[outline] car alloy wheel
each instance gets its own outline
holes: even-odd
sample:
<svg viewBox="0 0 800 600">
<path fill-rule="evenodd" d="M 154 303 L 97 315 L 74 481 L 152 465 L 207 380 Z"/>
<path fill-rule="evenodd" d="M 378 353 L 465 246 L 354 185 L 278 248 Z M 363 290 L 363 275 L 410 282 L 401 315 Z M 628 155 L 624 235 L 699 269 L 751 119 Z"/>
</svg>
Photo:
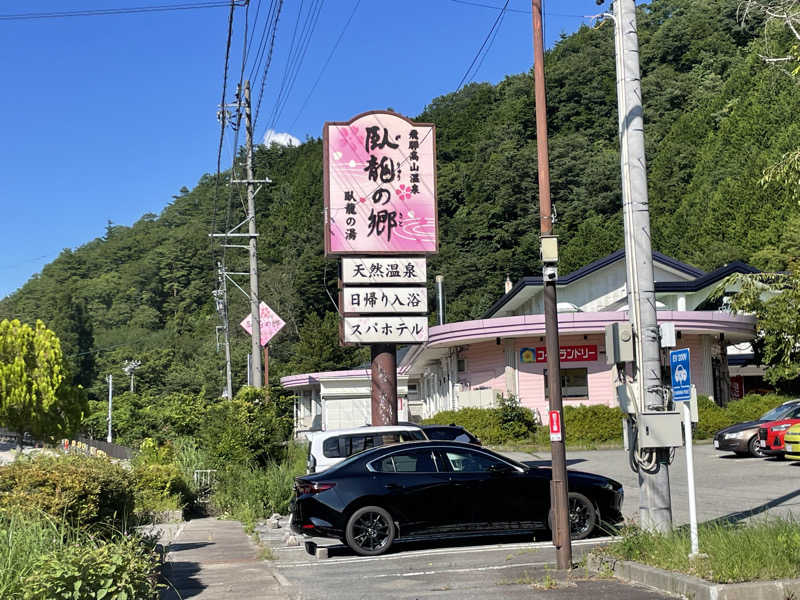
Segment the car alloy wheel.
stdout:
<svg viewBox="0 0 800 600">
<path fill-rule="evenodd" d="M 748 445 L 748 449 L 751 456 L 760 458 L 766 456 L 760 446 L 759 441 L 758 435 L 755 435 L 749 440 Z"/>
<path fill-rule="evenodd" d="M 580 540 L 589 536 L 594 529 L 597 521 L 597 513 L 591 501 L 585 495 L 572 491 L 569 495 L 569 514 L 570 536 L 572 540 Z"/>
<path fill-rule="evenodd" d="M 385 509 L 374 506 L 368 506 L 355 511 L 348 521 L 346 529 L 346 539 L 347 543 L 353 551 L 360 555 L 373 556 L 381 554 L 391 546 L 394 538 L 394 526 L 391 516 Z"/>
</svg>

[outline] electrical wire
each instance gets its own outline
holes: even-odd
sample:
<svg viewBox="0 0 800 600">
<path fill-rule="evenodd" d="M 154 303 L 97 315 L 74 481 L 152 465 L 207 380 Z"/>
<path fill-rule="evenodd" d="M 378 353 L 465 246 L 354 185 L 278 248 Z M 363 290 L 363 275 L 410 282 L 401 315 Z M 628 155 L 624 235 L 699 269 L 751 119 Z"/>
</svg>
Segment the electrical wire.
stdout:
<svg viewBox="0 0 800 600">
<path fill-rule="evenodd" d="M 124 15 L 130 14 L 175 11 L 225 7 L 229 4 L 228 0 L 214 0 L 207 2 L 198 2 L 177 4 L 155 5 L 135 7 L 103 9 L 85 9 L 64 11 L 20 13 L 4 14 L 0 15 L 0 20 L 7 21 L 78 17 Z M 247 0 L 244 4 L 234 1 L 234 5 L 241 6 L 247 4 Z"/>
<path fill-rule="evenodd" d="M 362 0 L 356 0 L 355 4 L 335 43 L 315 81 L 301 106 L 295 118 L 291 123 L 288 129 L 292 129 L 303 112 L 314 92 L 329 64 L 353 18 Z"/>
<path fill-rule="evenodd" d="M 271 30 L 271 37 L 267 56 L 263 73 L 261 77 L 260 89 L 255 112 L 253 118 L 252 129 L 255 130 L 259 115 L 265 87 L 269 70 L 271 65 L 278 24 L 283 4 L 283 0 L 279 0 L 278 8 L 275 14 L 274 21 Z"/>
<path fill-rule="evenodd" d="M 298 42 L 294 49 L 294 54 L 290 48 L 290 55 L 275 105 L 273 110 L 268 129 L 275 129 L 289 98 L 305 58 L 319 18 L 323 4 L 322 0 L 313 0 L 304 21 Z M 293 42 L 295 37 L 293 34 Z"/>
<path fill-rule="evenodd" d="M 504 5 L 494 22 L 490 30 L 463 76 L 457 87 L 456 92 L 458 92 L 462 87 L 473 68 L 485 46 L 488 42 L 503 16 L 508 6 L 510 0 L 506 0 Z"/>
</svg>

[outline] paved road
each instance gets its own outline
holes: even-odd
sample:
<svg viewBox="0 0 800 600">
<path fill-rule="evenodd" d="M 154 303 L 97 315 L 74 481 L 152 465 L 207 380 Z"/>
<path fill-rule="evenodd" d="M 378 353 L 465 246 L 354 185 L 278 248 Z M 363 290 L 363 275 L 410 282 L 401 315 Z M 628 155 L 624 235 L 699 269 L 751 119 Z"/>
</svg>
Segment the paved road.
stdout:
<svg viewBox="0 0 800 600">
<path fill-rule="evenodd" d="M 584 569 L 577 569 L 568 575 L 554 570 L 555 560 L 554 547 L 549 543 L 507 539 L 479 545 L 403 544 L 381 557 L 360 557 L 332 540 L 316 540 L 329 545 L 330 558 L 317 559 L 307 554 L 303 547 L 286 547 L 281 544 L 281 529 L 262 531 L 262 540 L 273 547 L 276 559 L 271 563 L 291 598 L 306 600 L 353 600 L 382 598 L 409 599 L 433 598 L 452 600 L 482 600 L 493 596 L 511 600 L 545 598 L 581 599 L 597 597 L 625 600 L 653 600 L 670 598 L 666 594 L 593 574 Z M 578 560 L 595 542 L 574 545 L 574 557 Z"/>
<path fill-rule="evenodd" d="M 333 540 L 317 539 L 320 544 L 329 546 L 330 559 L 317 559 L 307 554 L 303 547 L 287 547 L 282 543 L 286 529 L 269 530 L 264 527 L 261 531 L 263 543 L 273 548 L 275 559 L 270 563 L 290 597 L 307 600 L 326 599 L 336 600 L 383 597 L 404 598 L 482 599 L 493 595 L 509 599 L 613 597 L 622 600 L 668 598 L 667 594 L 592 575 L 579 568 L 567 578 L 553 569 L 555 558 L 553 546 L 548 541 L 532 542 L 528 539 L 496 539 L 478 546 L 473 542 L 412 544 L 400 545 L 386 556 L 372 558 L 358 557 Z M 769 459 L 740 459 L 717 452 L 709 444 L 696 447 L 695 466 L 699 517 L 701 521 L 722 518 L 737 519 L 791 513 L 800 514 L 800 465 Z M 629 518 L 638 518 L 638 487 L 636 474 L 630 471 L 623 450 L 599 451 L 569 452 L 567 458 L 571 469 L 601 473 L 621 481 L 627 490 L 622 512 Z M 671 481 L 675 525 L 688 522 L 687 484 L 683 450 L 679 450 L 671 467 Z M 596 539 L 574 545 L 574 557 L 578 562 L 585 551 L 605 539 Z M 549 457 L 514 454 L 514 458 L 549 465 Z"/>
<path fill-rule="evenodd" d="M 793 514 L 800 519 L 800 462 L 783 461 L 772 458 L 739 458 L 734 455 L 717 451 L 710 444 L 694 445 L 694 467 L 698 518 L 700 522 L 722 518 L 737 520 Z M 624 450 L 567 452 L 568 468 L 604 474 L 623 483 L 625 494 L 622 514 L 637 521 L 639 503 L 637 475 L 630 470 Z M 677 450 L 674 463 L 669 467 L 674 525 L 689 523 L 689 516 L 685 454 L 682 448 Z M 549 456 L 543 455 L 531 458 L 515 453 L 514 458 L 549 465 Z"/>
<path fill-rule="evenodd" d="M 163 574 L 172 586 L 162 591 L 161 600 L 195 599 L 200 600 L 230 600 L 239 599 L 288 600 L 288 595 L 275 576 L 270 564 L 261 557 L 260 550 L 244 532 L 241 523 L 210 518 L 190 520 L 176 531 L 165 531 L 161 542 L 169 544 Z"/>
</svg>

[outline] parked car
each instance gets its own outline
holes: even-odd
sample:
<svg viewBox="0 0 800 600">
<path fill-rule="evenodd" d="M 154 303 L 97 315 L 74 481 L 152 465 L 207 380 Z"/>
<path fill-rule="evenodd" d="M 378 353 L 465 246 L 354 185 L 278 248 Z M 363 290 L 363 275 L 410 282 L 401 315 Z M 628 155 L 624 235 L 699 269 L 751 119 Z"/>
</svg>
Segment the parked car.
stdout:
<svg viewBox="0 0 800 600">
<path fill-rule="evenodd" d="M 715 448 L 721 451 L 733 452 L 740 456 L 747 456 L 762 457 L 766 455 L 763 451 L 759 441 L 759 427 L 769 422 L 781 419 L 800 410 L 800 398 L 782 404 L 767 412 L 757 420 L 739 423 L 716 432 L 713 443 Z"/>
<path fill-rule="evenodd" d="M 421 427 L 428 439 L 435 440 L 460 441 L 473 444 L 478 446 L 482 445 L 479 439 L 463 427 L 453 424 L 448 425 L 422 425 Z"/>
<path fill-rule="evenodd" d="M 524 533 L 551 529 L 550 482 L 552 477 L 551 468 L 529 467 L 491 451 L 461 442 L 423 441 L 382 447 L 362 452 L 321 473 L 296 478 L 291 527 L 297 533 L 340 539 L 359 555 L 377 555 L 387 551 L 396 540 Z M 591 534 L 601 522 L 611 524 L 621 522 L 622 484 L 603 476 L 568 470 L 569 510 L 572 539 L 582 539 Z"/>
<path fill-rule="evenodd" d="M 364 450 L 388 444 L 428 439 L 421 428 L 415 425 L 405 426 L 366 426 L 358 428 L 323 431 L 311 433 L 307 462 L 307 473 L 313 473 L 324 470 L 342 461 L 348 457 Z"/>
<path fill-rule="evenodd" d="M 784 440 L 785 458 L 791 460 L 800 461 L 800 424 L 796 424 L 789 428 L 784 435 Z"/>
<path fill-rule="evenodd" d="M 762 452 L 768 456 L 775 456 L 783 459 L 785 453 L 784 442 L 784 437 L 787 431 L 794 425 L 800 423 L 800 406 L 791 411 L 781 418 L 761 425 L 759 429 L 759 441 Z"/>
</svg>

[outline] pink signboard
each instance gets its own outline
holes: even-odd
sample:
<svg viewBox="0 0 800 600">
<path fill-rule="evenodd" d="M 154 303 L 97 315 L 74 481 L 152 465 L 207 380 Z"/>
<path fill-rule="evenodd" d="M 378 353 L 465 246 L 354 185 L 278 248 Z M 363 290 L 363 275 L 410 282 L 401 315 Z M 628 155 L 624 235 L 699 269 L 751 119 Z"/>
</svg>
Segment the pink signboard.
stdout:
<svg viewBox="0 0 800 600">
<path fill-rule="evenodd" d="M 435 161 L 435 127 L 431 124 L 418 124 L 392 112 L 373 111 L 359 115 L 348 122 L 328 122 L 324 127 L 325 225 L 325 252 L 331 255 L 354 254 L 430 254 L 438 251 L 438 234 Z"/>
<path fill-rule="evenodd" d="M 259 306 L 260 310 L 259 316 L 260 332 L 260 341 L 262 346 L 266 345 L 271 339 L 286 323 L 266 304 L 262 301 Z M 252 336 L 252 315 L 249 315 L 239 324 Z"/>
</svg>

